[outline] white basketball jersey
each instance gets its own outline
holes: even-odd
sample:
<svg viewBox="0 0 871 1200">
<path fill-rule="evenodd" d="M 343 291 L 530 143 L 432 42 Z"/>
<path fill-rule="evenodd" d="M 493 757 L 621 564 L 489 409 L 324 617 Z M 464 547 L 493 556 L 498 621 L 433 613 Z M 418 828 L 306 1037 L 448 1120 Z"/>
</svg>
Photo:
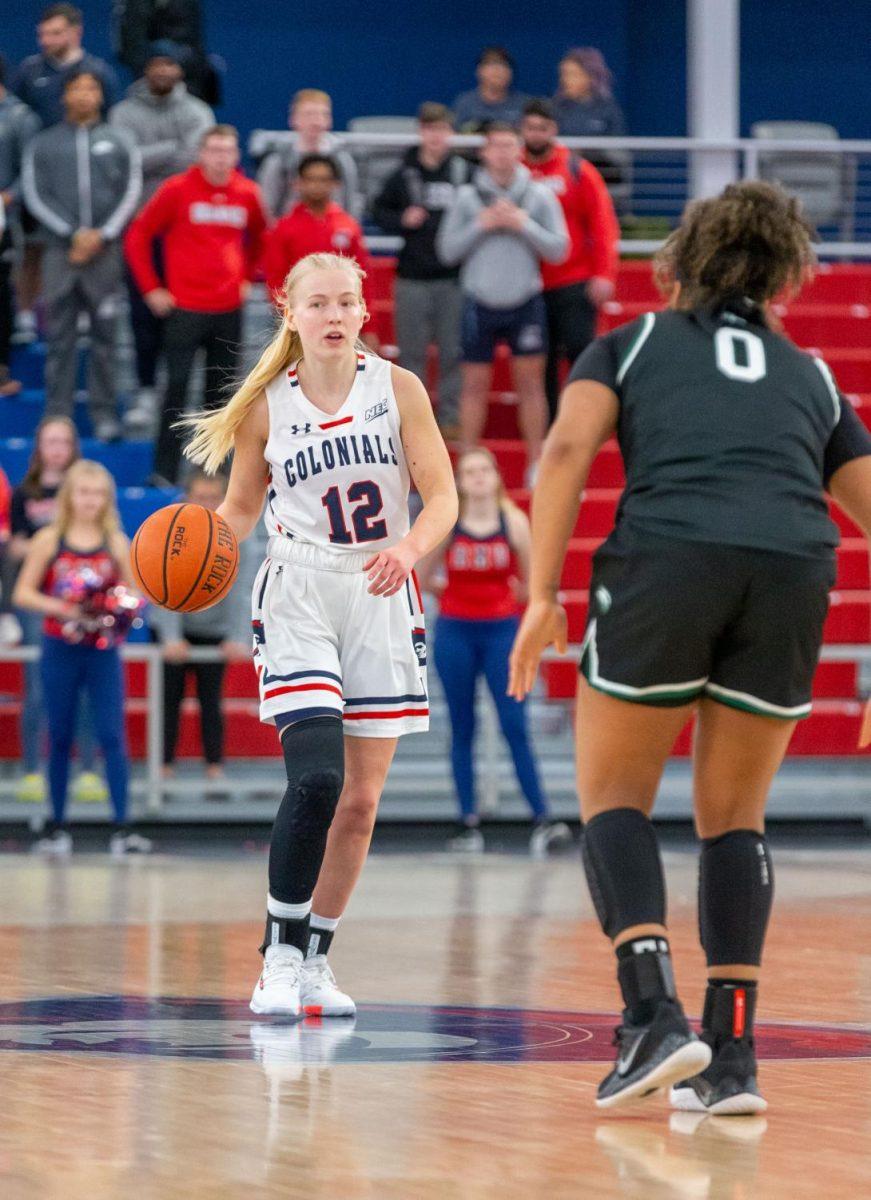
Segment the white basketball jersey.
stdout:
<svg viewBox="0 0 871 1200">
<path fill-rule="evenodd" d="M 332 416 L 315 407 L 302 392 L 295 364 L 266 385 L 270 429 L 265 454 L 270 470 L 265 517 L 268 532 L 339 550 L 378 550 L 398 542 L 409 530 L 408 494 L 409 476 L 400 436 L 400 419 L 392 384 L 390 363 L 376 356 L 358 353 L 355 381 L 342 407 Z"/>
</svg>

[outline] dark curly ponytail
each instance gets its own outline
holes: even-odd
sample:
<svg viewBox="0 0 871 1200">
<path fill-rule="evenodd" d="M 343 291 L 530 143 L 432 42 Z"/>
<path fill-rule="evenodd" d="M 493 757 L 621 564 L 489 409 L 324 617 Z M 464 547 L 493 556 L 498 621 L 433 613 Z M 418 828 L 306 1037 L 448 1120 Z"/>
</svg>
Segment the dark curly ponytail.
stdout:
<svg viewBox="0 0 871 1200">
<path fill-rule="evenodd" d="M 760 305 L 787 289 L 798 290 L 810 276 L 816 261 L 811 242 L 812 230 L 802 215 L 799 202 L 778 185 L 752 180 L 729 185 L 719 196 L 688 203 L 679 227 L 671 234 L 654 258 L 654 274 L 660 288 L 669 294 L 677 282 L 681 290 L 675 306 L 685 310 L 716 303 L 729 297 L 742 296 Z"/>
</svg>

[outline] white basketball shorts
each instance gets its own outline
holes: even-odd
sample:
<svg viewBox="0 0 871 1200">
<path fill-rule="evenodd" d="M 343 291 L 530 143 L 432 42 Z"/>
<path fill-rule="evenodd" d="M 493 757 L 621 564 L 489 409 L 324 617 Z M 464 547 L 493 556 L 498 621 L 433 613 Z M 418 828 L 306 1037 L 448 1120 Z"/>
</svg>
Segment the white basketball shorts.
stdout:
<svg viewBox="0 0 871 1200">
<path fill-rule="evenodd" d="M 279 536 L 269 538 L 267 555 L 254 583 L 252 599 L 255 665 L 260 688 L 260 719 L 280 729 L 314 716 L 342 716 L 346 735 L 365 737 L 390 737 L 426 731 L 430 722 L 426 677 L 426 641 L 421 595 L 414 576 L 392 597 L 369 595 L 369 580 L 362 568 L 374 552 L 341 552 Z"/>
</svg>

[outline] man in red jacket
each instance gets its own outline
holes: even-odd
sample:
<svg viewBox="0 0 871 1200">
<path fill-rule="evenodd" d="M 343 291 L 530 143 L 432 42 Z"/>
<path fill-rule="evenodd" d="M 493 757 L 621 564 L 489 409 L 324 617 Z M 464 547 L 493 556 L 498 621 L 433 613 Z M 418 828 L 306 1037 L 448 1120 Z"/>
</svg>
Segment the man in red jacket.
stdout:
<svg viewBox="0 0 871 1200">
<path fill-rule="evenodd" d="M 242 308 L 261 255 L 267 221 L 258 186 L 237 170 L 239 158 L 238 134 L 231 125 L 216 125 L 202 136 L 197 164 L 165 181 L 129 227 L 124 243 L 129 266 L 146 303 L 155 315 L 165 319 L 164 350 L 167 367 L 167 386 L 161 415 L 152 482 L 160 486 L 176 482 L 181 459 L 181 439 L 172 424 L 184 413 L 189 379 L 197 349 L 206 348 L 205 407 L 216 407 L 224 400 L 223 389 L 232 376 L 241 335 Z M 153 259 L 153 243 L 158 236 L 163 238 L 164 280 L 157 275 Z"/>
<path fill-rule="evenodd" d="M 295 184 L 298 201 L 276 224 L 267 236 L 262 266 L 268 288 L 274 301 L 289 271 L 298 260 L 312 253 L 334 253 L 355 259 L 367 274 L 363 284 L 363 296 L 370 310 L 372 302 L 368 251 L 361 228 L 357 221 L 333 199 L 342 180 L 337 163 L 328 154 L 311 153 L 302 157 L 298 163 Z M 377 339 L 371 330 L 367 328 L 362 337 L 373 349 L 377 349 Z"/>
<path fill-rule="evenodd" d="M 524 149 L 523 162 L 537 181 L 551 187 L 561 203 L 570 237 L 570 255 L 560 264 L 541 263 L 550 347 L 546 367 L 546 390 L 551 423 L 556 415 L 559 395 L 559 365 L 564 356 L 572 363 L 595 337 L 598 308 L 614 296 L 618 259 L 619 224 L 601 173 L 589 162 L 573 157 L 570 150 L 556 142 L 557 126 L 549 101 L 535 99 L 525 104 L 521 127 Z"/>
</svg>

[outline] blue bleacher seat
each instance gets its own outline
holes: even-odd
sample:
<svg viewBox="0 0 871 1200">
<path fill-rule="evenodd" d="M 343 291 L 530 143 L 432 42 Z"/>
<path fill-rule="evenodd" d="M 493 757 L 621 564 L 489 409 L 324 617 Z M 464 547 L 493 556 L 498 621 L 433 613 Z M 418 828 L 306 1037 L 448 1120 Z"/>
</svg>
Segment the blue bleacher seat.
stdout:
<svg viewBox="0 0 871 1200">
<path fill-rule="evenodd" d="M 141 523 L 155 511 L 177 499 L 182 493 L 181 489 L 170 490 L 146 487 L 128 487 L 119 489 L 118 504 L 124 530 L 129 537 L 133 536 Z"/>
<path fill-rule="evenodd" d="M 133 441 L 104 444 L 90 438 L 83 438 L 81 445 L 83 457 L 93 459 L 104 464 L 113 475 L 119 488 L 141 486 L 151 471 L 153 459 L 153 443 L 149 441 Z M 25 472 L 32 450 L 34 440 L 30 437 L 8 437 L 0 439 L 0 464 L 13 485 L 19 483 Z"/>
</svg>

